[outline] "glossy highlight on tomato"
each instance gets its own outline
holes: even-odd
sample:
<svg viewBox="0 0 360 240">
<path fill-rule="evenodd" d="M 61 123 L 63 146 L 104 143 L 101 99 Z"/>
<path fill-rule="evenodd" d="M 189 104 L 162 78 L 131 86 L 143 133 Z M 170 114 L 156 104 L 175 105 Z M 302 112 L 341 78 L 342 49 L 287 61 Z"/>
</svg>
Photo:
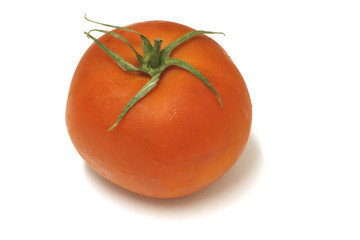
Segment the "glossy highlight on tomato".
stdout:
<svg viewBox="0 0 360 240">
<path fill-rule="evenodd" d="M 173 59 L 180 59 L 189 64 L 202 74 L 216 91 L 219 97 L 195 75 L 181 67 L 174 65 L 167 67 L 160 75 L 156 86 L 134 104 L 121 119 L 113 129 L 109 130 L 132 98 L 154 77 L 140 71 L 124 71 L 97 43 L 93 43 L 84 54 L 76 69 L 70 86 L 66 109 L 66 121 L 69 135 L 75 147 L 83 159 L 96 171 L 110 181 L 128 190 L 147 196 L 157 198 L 174 198 L 191 194 L 213 183 L 227 172 L 239 158 L 245 147 L 249 136 L 252 118 L 252 107 L 247 87 L 241 74 L 228 55 L 219 44 L 207 36 L 202 34 L 191 38 L 175 47 L 169 56 Z M 132 24 L 126 27 L 144 35 L 150 40 L 161 39 L 161 50 L 165 47 L 193 29 L 177 23 L 162 21 L 149 21 Z M 139 67 L 139 59 L 131 48 L 124 41 L 105 33 L 98 40 L 133 66 Z M 112 32 L 120 35 L 126 39 L 140 55 L 144 53 L 142 39 L 137 33 L 115 28 Z"/>
</svg>

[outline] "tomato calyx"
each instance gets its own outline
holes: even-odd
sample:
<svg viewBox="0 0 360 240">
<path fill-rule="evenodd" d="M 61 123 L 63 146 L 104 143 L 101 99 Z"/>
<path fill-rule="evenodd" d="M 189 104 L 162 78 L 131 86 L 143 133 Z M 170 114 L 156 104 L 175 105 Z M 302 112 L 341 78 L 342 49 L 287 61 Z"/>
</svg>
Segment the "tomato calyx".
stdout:
<svg viewBox="0 0 360 240">
<path fill-rule="evenodd" d="M 216 96 L 222 109 L 223 105 L 220 97 L 214 88 L 202 73 L 185 61 L 180 59 L 170 58 L 170 54 L 175 47 L 196 36 L 204 34 L 224 34 L 220 32 L 200 31 L 195 30 L 185 34 L 174 41 L 161 50 L 162 39 L 155 38 L 153 46 L 149 39 L 141 33 L 131 29 L 98 22 L 88 19 L 85 13 L 85 19 L 90 22 L 104 26 L 118 29 L 134 33 L 139 35 L 141 39 L 144 56 L 140 55 L 127 39 L 115 32 L 97 29 L 93 29 L 84 33 L 91 39 L 117 63 L 124 71 L 135 72 L 142 72 L 151 76 L 151 78 L 126 105 L 113 125 L 107 130 L 109 131 L 115 128 L 128 111 L 141 99 L 147 95 L 158 83 L 162 72 L 169 66 L 177 66 L 193 74 L 203 82 Z M 139 66 L 137 67 L 131 64 L 126 61 L 100 41 L 91 35 L 91 32 L 99 32 L 107 34 L 120 40 L 127 44 L 132 50 L 136 56 Z"/>
</svg>

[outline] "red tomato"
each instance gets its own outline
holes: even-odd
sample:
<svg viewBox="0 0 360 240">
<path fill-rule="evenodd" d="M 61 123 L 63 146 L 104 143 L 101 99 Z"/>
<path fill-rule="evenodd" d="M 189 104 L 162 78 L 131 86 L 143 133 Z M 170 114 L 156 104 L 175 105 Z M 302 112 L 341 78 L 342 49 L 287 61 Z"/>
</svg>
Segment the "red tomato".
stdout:
<svg viewBox="0 0 360 240">
<path fill-rule="evenodd" d="M 198 35 L 176 46 L 170 55 L 171 59 L 182 59 L 200 72 L 216 91 L 219 97 L 194 74 L 178 66 L 167 67 L 159 76 L 158 83 L 149 93 L 134 104 L 115 126 L 113 125 L 127 104 L 153 77 L 143 72 L 124 71 L 97 43 L 92 44 L 80 60 L 73 77 L 69 92 L 66 111 L 66 121 L 70 137 L 75 147 L 83 159 L 95 170 L 110 181 L 136 193 L 157 198 L 175 198 L 195 192 L 213 183 L 227 172 L 243 152 L 249 136 L 252 116 L 252 107 L 247 87 L 240 73 L 226 52 L 212 39 L 204 35 Z M 134 24 L 127 27 L 140 33 L 152 40 L 156 38 L 162 40 L 161 46 L 165 47 L 183 35 L 194 30 L 189 27 L 172 22 L 158 21 L 149 21 Z M 139 67 L 139 59 L 125 42 L 106 33 L 98 40 L 134 67 Z M 143 43 L 138 34 L 122 29 L 116 29 L 111 32 L 116 33 L 127 39 L 138 53 L 143 54 Z"/>
</svg>

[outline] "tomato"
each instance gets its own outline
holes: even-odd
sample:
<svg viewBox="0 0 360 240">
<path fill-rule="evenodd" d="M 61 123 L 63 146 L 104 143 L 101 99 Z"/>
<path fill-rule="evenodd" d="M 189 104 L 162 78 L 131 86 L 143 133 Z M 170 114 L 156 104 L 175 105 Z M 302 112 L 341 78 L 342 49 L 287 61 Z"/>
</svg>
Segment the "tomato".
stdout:
<svg viewBox="0 0 360 240">
<path fill-rule="evenodd" d="M 171 59 L 180 59 L 188 63 L 205 77 L 211 85 L 207 86 L 199 77 L 181 67 L 174 65 L 169 66 L 158 75 L 158 84 L 139 100 L 119 119 L 120 114 L 134 96 L 154 77 L 140 71 L 124 71 L 104 49 L 99 46 L 99 42 L 92 44 L 82 57 L 76 69 L 70 86 L 66 109 L 66 121 L 69 135 L 75 147 L 83 159 L 96 171 L 110 181 L 128 190 L 144 195 L 156 198 L 173 198 L 187 195 L 197 191 L 213 183 L 227 172 L 237 160 L 245 148 L 250 132 L 252 116 L 252 107 L 247 87 L 240 72 L 222 47 L 206 35 L 202 34 L 193 37 L 175 47 L 170 54 Z M 123 36 L 139 54 L 143 53 L 144 38 L 136 33 L 141 33 L 149 39 L 162 39 L 161 50 L 183 35 L 195 30 L 181 24 L 163 21 L 147 21 L 126 26 L 137 32 L 121 29 L 115 29 L 111 32 Z M 139 67 L 139 58 L 126 42 L 107 33 L 100 37 L 98 41 L 134 67 Z"/>
</svg>

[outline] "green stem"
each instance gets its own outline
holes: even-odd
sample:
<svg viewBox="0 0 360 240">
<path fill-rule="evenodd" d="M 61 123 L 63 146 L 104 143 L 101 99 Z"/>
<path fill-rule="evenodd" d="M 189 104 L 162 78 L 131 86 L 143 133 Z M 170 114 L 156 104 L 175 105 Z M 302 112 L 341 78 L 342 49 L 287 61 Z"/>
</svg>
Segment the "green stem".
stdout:
<svg viewBox="0 0 360 240">
<path fill-rule="evenodd" d="M 125 115 L 137 102 L 148 94 L 158 83 L 162 72 L 169 66 L 178 66 L 192 73 L 198 78 L 214 93 L 218 100 L 222 109 L 223 105 L 220 97 L 215 89 L 203 74 L 202 74 L 196 69 L 188 63 L 182 60 L 170 58 L 171 51 L 181 44 L 196 36 L 203 34 L 224 34 L 219 32 L 197 31 L 188 32 L 171 43 L 161 50 L 162 39 L 155 38 L 153 47 L 147 37 L 142 34 L 131 29 L 101 23 L 90 20 L 85 16 L 86 20 L 98 24 L 109 27 L 113 27 L 119 29 L 138 34 L 141 38 L 143 47 L 143 56 L 141 56 L 127 40 L 119 34 L 102 30 L 90 30 L 86 35 L 94 41 L 101 48 L 125 71 L 138 71 L 146 73 L 152 77 L 144 86 L 127 104 L 116 121 L 108 130 L 114 129 Z M 91 31 L 96 31 L 106 33 L 123 41 L 133 50 L 137 57 L 140 66 L 136 67 L 127 62 L 118 55 L 112 51 L 97 39 L 90 35 Z"/>
<path fill-rule="evenodd" d="M 160 63 L 160 51 L 162 40 L 157 38 L 155 39 L 154 40 L 154 47 L 153 47 L 150 59 L 150 66 L 151 68 L 155 68 L 159 67 Z"/>
</svg>

